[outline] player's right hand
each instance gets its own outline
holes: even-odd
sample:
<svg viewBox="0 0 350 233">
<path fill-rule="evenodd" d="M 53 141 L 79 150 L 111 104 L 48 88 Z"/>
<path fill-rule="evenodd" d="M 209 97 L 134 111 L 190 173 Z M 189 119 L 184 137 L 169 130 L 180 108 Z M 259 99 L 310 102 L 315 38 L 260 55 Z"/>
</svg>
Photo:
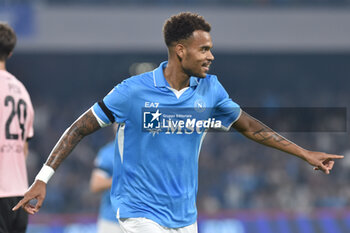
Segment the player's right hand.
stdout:
<svg viewBox="0 0 350 233">
<path fill-rule="evenodd" d="M 23 199 L 20 200 L 17 204 L 12 210 L 15 211 L 22 207 L 26 212 L 30 214 L 34 214 L 38 212 L 41 207 L 46 195 L 46 183 L 43 182 L 39 180 L 36 180 L 29 188 L 27 192 L 24 195 Z M 31 199 L 32 200 L 37 200 L 37 203 L 34 205 L 30 204 Z"/>
</svg>

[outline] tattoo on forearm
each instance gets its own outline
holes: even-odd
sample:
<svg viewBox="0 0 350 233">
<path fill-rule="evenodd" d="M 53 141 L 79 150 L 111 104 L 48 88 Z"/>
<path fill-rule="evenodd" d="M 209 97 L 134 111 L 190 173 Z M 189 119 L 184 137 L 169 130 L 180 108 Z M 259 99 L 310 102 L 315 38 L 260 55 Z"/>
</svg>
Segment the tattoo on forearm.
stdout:
<svg viewBox="0 0 350 233">
<path fill-rule="evenodd" d="M 291 142 L 287 140 L 275 132 L 270 129 L 266 127 L 265 127 L 253 133 L 253 135 L 257 141 L 261 143 L 271 140 L 273 140 L 283 146 L 287 146 L 291 144 Z"/>
<path fill-rule="evenodd" d="M 56 170 L 61 163 L 70 153 L 83 137 L 95 131 L 100 128 L 100 127 L 91 110 L 86 113 L 75 122 L 73 123 L 71 127 L 66 130 L 52 151 L 46 163 L 46 164 L 50 166 Z"/>
</svg>

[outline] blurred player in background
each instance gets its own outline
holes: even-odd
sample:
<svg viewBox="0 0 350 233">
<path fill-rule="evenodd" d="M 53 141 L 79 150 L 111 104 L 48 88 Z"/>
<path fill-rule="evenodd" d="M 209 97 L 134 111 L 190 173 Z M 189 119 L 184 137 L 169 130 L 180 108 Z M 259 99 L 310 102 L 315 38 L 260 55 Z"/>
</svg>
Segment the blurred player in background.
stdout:
<svg viewBox="0 0 350 233">
<path fill-rule="evenodd" d="M 97 103 L 87 111 L 69 127 L 58 142 L 24 198 L 14 207 L 14 211 L 22 206 L 29 213 L 33 214 L 39 211 L 45 197 L 47 182 L 58 167 L 83 137 L 115 122 L 119 123 L 118 136 L 118 150 L 115 151 L 115 155 L 111 196 L 112 205 L 117 214 L 121 228 L 126 233 L 197 233 L 197 219 L 196 198 L 198 183 L 198 158 L 201 146 L 206 130 L 199 124 L 195 127 L 186 127 L 178 122 L 177 129 L 165 132 L 159 130 L 162 126 L 160 119 L 168 117 L 162 112 L 168 109 L 178 111 L 189 109 L 207 114 L 208 119 L 220 120 L 218 127 L 228 130 L 232 127 L 250 139 L 262 144 L 299 157 L 327 175 L 333 167 L 335 159 L 344 158 L 342 156 L 310 151 L 302 148 L 286 139 L 246 113 L 242 111 L 238 104 L 232 101 L 215 75 L 208 74 L 209 68 L 214 58 L 211 52 L 213 46 L 210 34 L 211 27 L 200 15 L 189 13 L 181 13 L 168 19 L 163 28 L 165 42 L 168 48 L 168 61 L 162 63 L 155 70 L 131 77 L 115 87 L 102 101 Z M 191 114 L 196 114 L 192 111 L 179 118 L 186 118 L 192 122 Z M 35 206 L 28 204 L 31 199 L 39 200 Z"/>
<path fill-rule="evenodd" d="M 95 193 L 103 191 L 102 195 L 101 200 L 97 225 L 97 233 L 120 233 L 122 232 L 119 225 L 117 220 L 116 215 L 112 207 L 110 197 L 110 189 L 112 185 L 113 167 L 114 161 L 115 147 L 115 143 L 116 142 L 112 141 L 100 149 L 94 162 L 95 168 L 92 172 L 90 183 L 90 190 Z M 117 130 L 117 124 L 115 124 L 114 129 Z"/>
<path fill-rule="evenodd" d="M 6 70 L 6 60 L 11 56 L 16 43 L 16 35 L 14 31 L 8 24 L 0 22 L 0 233 L 18 233 L 26 231 L 28 220 L 28 214 L 22 209 L 17 212 L 11 210 L 14 204 L 18 202 L 23 196 L 28 187 L 26 164 L 26 159 L 28 152 L 28 145 L 27 140 L 33 137 L 33 130 L 34 112 L 29 94 L 22 83 Z"/>
</svg>

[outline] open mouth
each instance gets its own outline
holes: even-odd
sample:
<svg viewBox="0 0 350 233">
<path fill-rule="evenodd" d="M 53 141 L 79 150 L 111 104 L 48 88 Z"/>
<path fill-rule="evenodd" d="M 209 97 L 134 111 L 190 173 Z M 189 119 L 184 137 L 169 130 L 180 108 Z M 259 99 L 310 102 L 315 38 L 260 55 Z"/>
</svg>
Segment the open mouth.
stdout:
<svg viewBox="0 0 350 233">
<path fill-rule="evenodd" d="M 210 63 L 204 63 L 202 66 L 206 72 L 209 71 L 210 65 Z"/>
</svg>

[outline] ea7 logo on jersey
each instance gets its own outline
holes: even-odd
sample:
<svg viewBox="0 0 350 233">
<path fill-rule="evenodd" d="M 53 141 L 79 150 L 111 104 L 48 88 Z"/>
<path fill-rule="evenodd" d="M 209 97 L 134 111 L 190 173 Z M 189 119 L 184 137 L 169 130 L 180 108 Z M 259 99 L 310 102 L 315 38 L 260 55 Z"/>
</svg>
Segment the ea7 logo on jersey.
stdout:
<svg viewBox="0 0 350 233">
<path fill-rule="evenodd" d="M 154 102 L 145 102 L 145 107 L 148 108 L 158 108 L 159 104 L 160 103 Z"/>
</svg>

